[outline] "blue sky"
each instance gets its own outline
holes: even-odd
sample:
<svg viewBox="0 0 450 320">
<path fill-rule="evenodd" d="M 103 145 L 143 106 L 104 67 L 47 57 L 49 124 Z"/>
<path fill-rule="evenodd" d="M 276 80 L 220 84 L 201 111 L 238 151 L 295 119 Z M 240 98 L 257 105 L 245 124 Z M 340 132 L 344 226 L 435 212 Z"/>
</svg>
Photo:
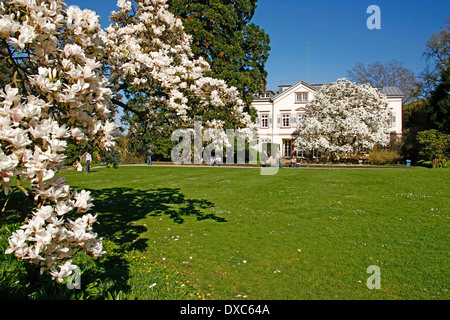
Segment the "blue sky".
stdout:
<svg viewBox="0 0 450 320">
<path fill-rule="evenodd" d="M 276 89 L 280 82 L 294 83 L 300 80 L 307 80 L 307 43 L 309 43 L 309 79 L 311 83 L 331 82 L 347 75 L 347 71 L 359 62 L 367 64 L 378 61 L 385 62 L 395 58 L 419 75 L 424 69 L 427 62 L 422 58 L 426 42 L 434 32 L 438 32 L 450 15 L 450 1 L 433 0 L 429 1 L 419 0 L 332 0 L 311 1 L 297 0 L 260 0 L 253 22 L 262 27 L 270 35 L 272 50 L 266 66 L 268 73 L 268 89 Z M 366 22 L 371 15 L 365 12 L 371 4 L 377 5 L 381 12 L 381 29 L 368 30 Z"/>
<path fill-rule="evenodd" d="M 425 69 L 426 62 L 423 56 L 426 42 L 434 32 L 438 32 L 450 15 L 450 0 L 330 0 L 312 1 L 300 0 L 259 0 L 253 22 L 265 30 L 271 38 L 271 51 L 266 66 L 268 77 L 267 89 L 276 90 L 279 84 L 292 84 L 300 80 L 307 80 L 307 43 L 309 43 L 309 83 L 331 82 L 347 75 L 347 71 L 359 62 L 367 64 L 378 61 L 385 62 L 394 59 L 404 62 L 404 66 L 419 74 Z M 67 4 L 91 9 L 101 16 L 101 23 L 104 28 L 109 24 L 109 13 L 116 9 L 116 0 L 66 0 Z M 370 15 L 365 12 L 370 5 L 377 5 L 381 12 L 381 29 L 369 30 L 365 24 Z"/>
</svg>

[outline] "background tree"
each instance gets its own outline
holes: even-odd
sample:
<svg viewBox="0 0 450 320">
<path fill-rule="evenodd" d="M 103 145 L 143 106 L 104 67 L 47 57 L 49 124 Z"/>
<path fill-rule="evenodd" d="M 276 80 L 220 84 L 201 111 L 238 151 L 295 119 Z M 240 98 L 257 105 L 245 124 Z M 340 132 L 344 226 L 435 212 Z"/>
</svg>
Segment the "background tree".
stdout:
<svg viewBox="0 0 450 320">
<path fill-rule="evenodd" d="M 424 153 L 425 144 L 419 141 L 420 133 L 429 130 L 435 130 L 431 136 L 438 135 L 444 135 L 450 133 L 450 98 L 449 94 L 450 90 L 450 18 L 446 23 L 439 33 L 433 34 L 427 42 L 424 54 L 427 59 L 427 67 L 421 77 L 422 81 L 421 87 L 423 98 L 421 101 L 404 106 L 403 118 L 404 122 L 404 156 L 409 159 L 415 162 L 422 160 L 431 161 Z M 436 137 L 435 141 L 446 141 L 448 140 Z M 424 136 L 430 136 L 428 133 Z"/>
<path fill-rule="evenodd" d="M 74 139 L 67 139 L 67 146 L 64 152 L 65 157 L 64 162 L 65 166 L 69 167 L 75 164 L 77 160 L 84 163 L 84 154 L 87 150 L 93 157 L 92 165 L 97 165 L 102 164 L 108 166 L 112 166 L 117 169 L 121 160 L 121 155 L 119 151 L 118 141 L 116 141 L 116 145 L 108 150 L 102 148 L 97 145 L 92 145 L 84 141 L 78 141 Z"/>
<path fill-rule="evenodd" d="M 192 51 L 196 57 L 203 57 L 211 66 L 210 76 L 221 79 L 226 80 L 228 84 L 237 88 L 242 95 L 246 106 L 246 111 L 253 115 L 255 110 L 249 110 L 254 94 L 265 90 L 267 73 L 264 68 L 269 55 L 270 45 L 270 38 L 260 27 L 251 22 L 257 6 L 257 0 L 168 0 L 169 10 L 182 20 L 186 33 L 192 35 Z"/>
<path fill-rule="evenodd" d="M 428 110 L 430 117 L 432 128 L 435 128 L 441 132 L 450 133 L 450 98 L 449 94 L 450 90 L 450 17 L 445 24 L 439 33 L 433 34 L 426 44 L 426 50 L 424 54 L 427 59 L 428 64 L 424 76 L 425 88 L 429 89 Z"/>
<path fill-rule="evenodd" d="M 81 142 L 74 139 L 67 139 L 67 146 L 64 152 L 65 158 L 64 162 L 67 167 L 69 167 L 76 163 L 77 159 L 79 161 L 84 161 L 82 157 L 84 153 L 86 145 L 86 143 L 79 143 Z"/>
<path fill-rule="evenodd" d="M 316 93 L 315 98 L 306 105 L 306 119 L 301 121 L 298 126 L 299 136 L 295 141 L 297 150 L 308 150 L 315 149 L 327 154 L 332 160 L 337 159 L 349 153 L 355 153 L 360 148 L 372 149 L 376 145 L 387 145 L 389 141 L 388 120 L 387 101 L 385 96 L 368 84 L 358 85 L 344 79 L 339 79 L 336 83 L 325 85 Z"/>
<path fill-rule="evenodd" d="M 151 145 L 156 145 L 151 138 L 158 136 L 158 140 L 165 134 L 171 133 L 175 128 L 193 128 L 195 120 L 201 119 L 205 128 L 252 128 L 251 118 L 245 110 L 246 106 L 241 94 L 235 87 L 227 85 L 226 80 L 210 77 L 211 69 L 207 61 L 202 57 L 196 57 L 192 51 L 192 37 L 185 32 L 181 21 L 168 11 L 168 6 L 164 0 L 155 0 L 149 1 L 137 0 L 133 3 L 129 1 L 118 1 L 119 11 L 112 14 L 111 19 L 114 23 L 106 29 L 104 40 L 108 48 L 108 63 L 111 75 L 109 80 L 115 93 L 112 101 L 125 110 L 123 120 L 130 124 L 129 131 L 130 138 L 136 142 L 135 148 L 140 148 L 141 154 L 146 154 Z"/>
<path fill-rule="evenodd" d="M 432 127 L 444 133 L 450 133 L 450 68 L 448 67 L 442 70 L 440 78 L 440 82 L 430 96 L 427 104 L 428 106 L 427 110 L 429 115 Z"/>
<path fill-rule="evenodd" d="M 417 136 L 418 141 L 421 146 L 419 153 L 419 155 L 423 161 L 432 161 L 436 159 L 447 159 L 450 155 L 450 134 L 444 134 L 434 129 L 419 132 Z"/>
<path fill-rule="evenodd" d="M 424 80 L 424 90 L 427 94 L 428 102 L 428 111 L 431 123 L 431 127 L 445 133 L 450 133 L 450 98 L 449 94 L 450 90 L 450 17 L 438 33 L 433 34 L 426 44 L 426 49 L 424 54 L 427 59 L 427 68 L 423 76 Z"/>
<path fill-rule="evenodd" d="M 254 117 L 257 111 L 250 107 L 254 94 L 265 89 L 267 74 L 264 67 L 269 55 L 269 36 L 258 26 L 251 23 L 256 7 L 256 0 L 239 0 L 235 1 L 223 0 L 196 0 L 168 0 L 168 10 L 182 21 L 185 32 L 192 37 L 190 48 L 195 59 L 203 58 L 211 67 L 204 72 L 205 76 L 223 80 L 238 90 L 244 103 L 244 111 Z M 142 122 L 136 114 L 127 110 L 121 119 L 124 124 L 133 128 L 127 136 L 134 142 L 133 147 L 138 153 L 143 154 L 151 147 L 154 153 L 155 159 L 170 160 L 170 149 L 174 145 L 170 138 L 171 129 L 164 115 L 160 112 L 154 115 L 150 122 Z M 224 119 L 226 128 L 234 128 L 235 124 L 230 119 L 228 109 L 216 110 L 215 119 Z"/>
<path fill-rule="evenodd" d="M 420 88 L 413 71 L 403 66 L 401 62 L 394 59 L 383 64 L 378 62 L 373 63 L 366 66 L 362 63 L 358 63 L 350 70 L 348 70 L 347 75 L 350 80 L 357 83 L 363 84 L 367 83 L 376 88 L 394 86 L 399 88 L 404 93 L 403 104 L 408 104 L 415 101 L 419 98 Z"/>
<path fill-rule="evenodd" d="M 438 33 L 434 33 L 426 43 L 426 47 L 424 55 L 427 61 L 427 65 L 426 69 L 422 75 L 423 82 L 422 85 L 422 89 L 425 95 L 429 95 L 433 91 L 434 91 L 441 81 L 441 77 L 444 71 L 449 69 L 450 63 L 450 16 Z"/>
<path fill-rule="evenodd" d="M 418 160 L 420 146 L 417 140 L 417 134 L 421 131 L 431 128 L 430 117 L 428 113 L 428 103 L 425 99 L 420 101 L 411 103 L 403 106 L 403 132 L 402 141 L 403 139 L 402 153 L 405 159 L 412 160 L 415 164 Z"/>
</svg>

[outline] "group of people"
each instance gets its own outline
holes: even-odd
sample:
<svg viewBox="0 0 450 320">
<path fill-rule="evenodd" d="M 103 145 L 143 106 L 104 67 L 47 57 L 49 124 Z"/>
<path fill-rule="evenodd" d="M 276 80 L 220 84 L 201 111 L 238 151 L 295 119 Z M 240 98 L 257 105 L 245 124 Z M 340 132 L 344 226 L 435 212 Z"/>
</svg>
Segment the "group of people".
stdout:
<svg viewBox="0 0 450 320">
<path fill-rule="evenodd" d="M 219 166 L 221 166 L 222 162 L 222 157 L 221 159 L 220 155 L 216 155 L 215 157 L 213 156 L 210 157 L 210 161 L 209 165 L 212 166 L 214 166 L 216 164 Z"/>
<path fill-rule="evenodd" d="M 272 158 L 270 154 L 265 149 L 262 155 L 262 162 L 264 167 L 271 166 Z M 86 151 L 83 156 L 86 163 L 86 172 L 89 173 L 91 172 L 90 168 L 92 160 L 92 155 Z M 215 156 L 211 156 L 209 166 L 215 166 L 216 164 L 221 167 L 222 163 L 222 159 L 219 154 Z M 280 168 L 282 167 L 281 163 L 280 150 L 277 150 L 276 157 L 275 155 L 276 161 L 276 165 Z M 78 159 L 74 165 L 76 171 L 82 171 L 83 169 L 82 165 Z M 293 155 L 290 163 L 290 167 L 296 167 L 297 163 L 297 158 Z M 151 166 L 151 156 L 149 156 L 147 160 L 147 164 Z"/>
<path fill-rule="evenodd" d="M 91 172 L 90 168 L 92 160 L 92 155 L 88 152 L 86 151 L 83 156 L 86 163 L 86 172 L 89 173 Z M 81 161 L 76 160 L 76 162 L 74 165 L 76 171 L 82 171 L 83 169 L 82 164 L 79 162 Z"/>
<path fill-rule="evenodd" d="M 263 167 L 270 167 L 272 162 L 272 157 L 269 152 L 268 153 L 265 149 L 263 153 L 262 152 L 261 160 L 263 164 Z M 277 165 L 280 169 L 282 166 L 281 161 L 280 150 L 277 150 L 275 157 L 276 159 L 276 167 Z"/>
<path fill-rule="evenodd" d="M 263 164 L 264 168 L 265 167 L 271 166 L 272 162 L 272 158 L 270 154 L 265 149 L 263 153 L 262 152 L 261 160 Z M 289 163 L 289 167 L 297 167 L 297 158 L 294 153 L 293 153 Z M 276 166 L 280 168 L 282 167 L 280 154 L 280 150 L 277 150 L 277 152 L 275 156 L 276 160 Z"/>
<path fill-rule="evenodd" d="M 293 155 L 290 161 L 290 167 L 294 167 L 294 169 L 297 165 L 297 159 L 295 155 Z"/>
</svg>

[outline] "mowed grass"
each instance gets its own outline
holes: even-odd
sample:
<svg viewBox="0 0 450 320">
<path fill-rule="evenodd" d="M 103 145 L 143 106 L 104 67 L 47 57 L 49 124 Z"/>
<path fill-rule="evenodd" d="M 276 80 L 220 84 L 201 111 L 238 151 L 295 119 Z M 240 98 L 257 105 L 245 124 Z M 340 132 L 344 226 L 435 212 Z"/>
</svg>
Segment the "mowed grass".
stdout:
<svg viewBox="0 0 450 320">
<path fill-rule="evenodd" d="M 169 281 L 151 286 L 155 281 L 148 265 L 153 264 L 170 275 L 182 275 L 182 281 L 169 285 L 194 286 L 198 292 L 181 298 L 231 299 L 449 299 L 449 271 L 450 191 L 449 186 L 450 170 L 436 170 L 420 168 L 404 169 L 280 169 L 275 176 L 262 175 L 259 168 L 122 166 L 118 169 L 96 168 L 90 175 L 83 172 L 64 172 L 69 184 L 75 188 L 90 190 L 95 198 L 93 211 L 100 215 L 95 229 L 103 237 L 119 245 L 131 271 L 128 275 L 129 292 L 141 299 L 154 298 L 174 298 L 168 294 L 154 294 L 155 290 L 167 290 Z M 371 275 L 365 271 L 372 265 L 379 266 L 381 275 L 381 289 L 369 290 L 365 283 Z"/>
</svg>

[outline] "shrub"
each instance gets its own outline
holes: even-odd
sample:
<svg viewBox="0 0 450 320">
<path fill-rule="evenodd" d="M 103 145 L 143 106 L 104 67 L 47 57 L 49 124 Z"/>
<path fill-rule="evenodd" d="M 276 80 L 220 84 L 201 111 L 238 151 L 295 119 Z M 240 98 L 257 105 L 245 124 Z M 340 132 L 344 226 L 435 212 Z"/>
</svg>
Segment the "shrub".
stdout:
<svg viewBox="0 0 450 320">
<path fill-rule="evenodd" d="M 375 165 L 381 165 L 398 163 L 400 161 L 401 157 L 399 153 L 400 152 L 394 151 L 386 150 L 380 149 L 382 150 L 373 150 L 373 151 L 369 153 L 368 162 Z"/>
<path fill-rule="evenodd" d="M 127 289 L 125 273 L 128 273 L 127 268 L 117 268 L 118 263 L 123 266 L 126 262 L 121 257 L 121 252 L 119 246 L 109 241 L 105 240 L 105 248 L 109 254 L 96 260 L 92 257 L 86 255 L 79 251 L 74 256 L 74 261 L 82 270 L 81 289 L 69 289 L 65 283 L 60 283 L 52 280 L 50 274 L 41 274 L 39 267 L 17 258 L 13 255 L 4 253 L 8 245 L 8 237 L 21 226 L 18 222 L 13 224 L 6 224 L 0 227 L 0 299 L 15 300 L 105 300 L 127 299 L 126 293 L 123 290 Z"/>
<path fill-rule="evenodd" d="M 419 143 L 421 148 L 419 152 L 419 156 L 425 161 L 433 161 L 436 159 L 445 159 L 449 157 L 450 153 L 450 134 L 445 134 L 434 129 L 422 131 L 417 134 L 417 139 Z"/>
</svg>

